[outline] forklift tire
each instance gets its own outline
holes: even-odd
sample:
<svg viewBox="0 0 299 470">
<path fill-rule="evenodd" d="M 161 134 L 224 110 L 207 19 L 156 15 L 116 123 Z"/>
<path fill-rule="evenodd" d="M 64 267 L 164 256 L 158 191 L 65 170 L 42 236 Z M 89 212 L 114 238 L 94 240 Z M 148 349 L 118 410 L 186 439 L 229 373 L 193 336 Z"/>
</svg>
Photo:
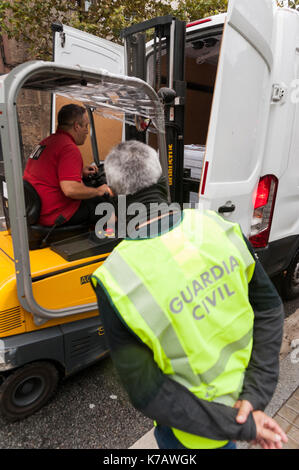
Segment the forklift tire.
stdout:
<svg viewBox="0 0 299 470">
<path fill-rule="evenodd" d="M 54 393 L 58 384 L 59 376 L 58 371 L 54 365 L 48 362 L 36 362 L 24 366 L 11 373 L 0 386 L 0 409 L 4 418 L 10 422 L 13 422 L 28 417 L 45 405 Z"/>
<path fill-rule="evenodd" d="M 282 297 L 286 300 L 291 300 L 299 297 L 299 253 L 298 251 L 286 271 L 283 275 L 281 285 Z"/>
</svg>

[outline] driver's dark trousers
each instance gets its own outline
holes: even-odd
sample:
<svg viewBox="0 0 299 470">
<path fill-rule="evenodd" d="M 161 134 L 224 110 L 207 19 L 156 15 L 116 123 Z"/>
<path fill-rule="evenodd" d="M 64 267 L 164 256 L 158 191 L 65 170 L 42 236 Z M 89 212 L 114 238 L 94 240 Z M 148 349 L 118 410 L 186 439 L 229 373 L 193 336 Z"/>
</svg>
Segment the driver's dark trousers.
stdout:
<svg viewBox="0 0 299 470">
<path fill-rule="evenodd" d="M 95 209 L 99 203 L 107 202 L 107 199 L 103 197 L 97 197 L 89 199 L 82 200 L 78 209 L 68 221 L 63 224 L 63 226 L 84 224 L 89 225 L 95 225 L 98 220 L 99 220 L 101 216 L 95 214 Z"/>
</svg>

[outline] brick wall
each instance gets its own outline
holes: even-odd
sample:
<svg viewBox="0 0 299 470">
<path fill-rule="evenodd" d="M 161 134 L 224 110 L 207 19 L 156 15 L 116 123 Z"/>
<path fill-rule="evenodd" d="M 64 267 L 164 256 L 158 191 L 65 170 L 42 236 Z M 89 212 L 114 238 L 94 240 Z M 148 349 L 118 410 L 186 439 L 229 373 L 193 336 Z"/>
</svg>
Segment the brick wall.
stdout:
<svg viewBox="0 0 299 470">
<path fill-rule="evenodd" d="M 19 95 L 17 104 L 22 133 L 23 149 L 24 156 L 26 157 L 38 143 L 43 138 L 49 134 L 50 128 L 50 119 L 51 99 L 49 94 L 27 90 L 22 90 Z M 0 73 L 7 73 L 19 64 L 29 60 L 26 52 L 26 48 L 23 43 L 18 43 L 12 39 L 9 40 L 4 34 L 0 39 Z"/>
</svg>

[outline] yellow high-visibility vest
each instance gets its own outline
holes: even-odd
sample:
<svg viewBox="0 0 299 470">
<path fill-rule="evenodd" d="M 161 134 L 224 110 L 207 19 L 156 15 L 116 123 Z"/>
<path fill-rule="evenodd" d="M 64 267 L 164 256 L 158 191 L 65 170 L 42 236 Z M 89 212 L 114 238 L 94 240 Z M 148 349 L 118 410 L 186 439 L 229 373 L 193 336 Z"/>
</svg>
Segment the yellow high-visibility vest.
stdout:
<svg viewBox="0 0 299 470">
<path fill-rule="evenodd" d="M 167 232 L 153 238 L 138 240 L 124 240 L 114 250 L 102 266 L 98 268 L 92 276 L 92 282 L 102 284 L 120 315 L 129 328 L 152 350 L 155 361 L 163 373 L 186 387 L 199 398 L 233 406 L 241 391 L 245 372 L 251 356 L 254 315 L 248 299 L 248 284 L 253 274 L 255 262 L 243 238 L 239 225 L 228 222 L 212 211 L 201 212 L 194 209 L 184 210 L 181 222 Z M 185 447 L 194 449 L 222 447 L 228 442 L 210 439 L 172 428 L 176 437 Z"/>
</svg>

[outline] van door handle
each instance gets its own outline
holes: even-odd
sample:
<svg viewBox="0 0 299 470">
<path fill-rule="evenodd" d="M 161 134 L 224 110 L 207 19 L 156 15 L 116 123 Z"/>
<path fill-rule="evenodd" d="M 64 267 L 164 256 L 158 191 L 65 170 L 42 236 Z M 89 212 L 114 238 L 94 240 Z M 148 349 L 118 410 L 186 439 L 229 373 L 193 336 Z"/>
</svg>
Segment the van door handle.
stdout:
<svg viewBox="0 0 299 470">
<path fill-rule="evenodd" d="M 225 205 L 219 207 L 218 209 L 218 213 L 229 213 L 234 211 L 235 210 L 235 206 L 231 201 L 227 201 Z"/>
</svg>

